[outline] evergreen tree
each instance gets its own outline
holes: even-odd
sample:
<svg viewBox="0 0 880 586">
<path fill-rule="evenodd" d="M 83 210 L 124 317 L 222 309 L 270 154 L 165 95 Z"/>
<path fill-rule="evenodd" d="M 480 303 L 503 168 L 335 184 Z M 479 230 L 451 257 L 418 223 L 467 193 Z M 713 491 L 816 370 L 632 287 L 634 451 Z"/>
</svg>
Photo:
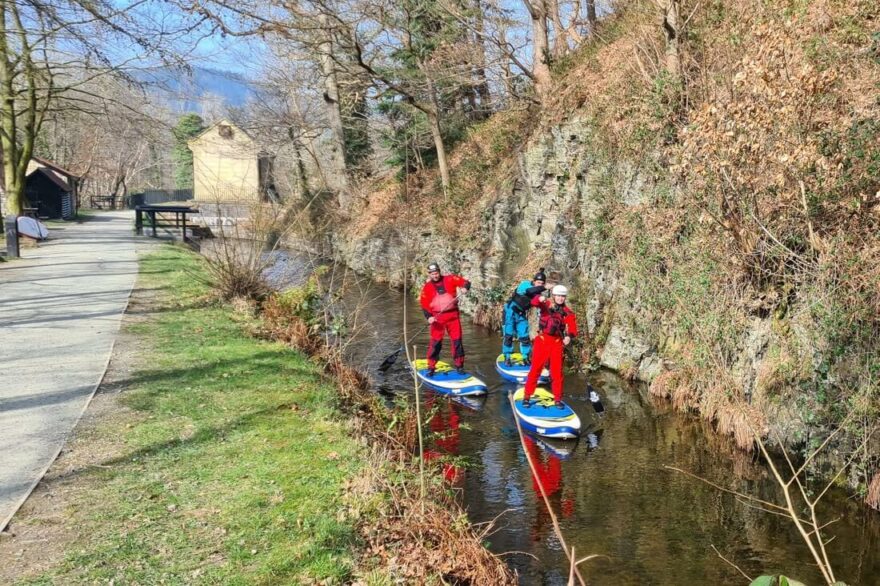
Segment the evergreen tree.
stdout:
<svg viewBox="0 0 880 586">
<path fill-rule="evenodd" d="M 187 144 L 188 140 L 200 134 L 205 128 L 203 119 L 198 114 L 189 113 L 180 117 L 176 126 L 172 131 L 175 141 L 172 153 L 172 158 L 175 170 L 175 182 L 177 189 L 193 188 L 193 155 Z"/>
</svg>

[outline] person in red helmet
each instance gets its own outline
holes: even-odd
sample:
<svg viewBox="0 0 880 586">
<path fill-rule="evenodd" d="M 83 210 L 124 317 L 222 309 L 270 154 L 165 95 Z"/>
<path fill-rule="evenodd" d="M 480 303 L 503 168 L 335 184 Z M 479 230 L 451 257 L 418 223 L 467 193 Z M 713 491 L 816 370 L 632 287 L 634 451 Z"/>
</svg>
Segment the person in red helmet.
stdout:
<svg viewBox="0 0 880 586">
<path fill-rule="evenodd" d="M 528 406 L 537 385 L 538 379 L 545 365 L 549 362 L 551 387 L 557 407 L 562 407 L 563 377 L 563 361 L 564 349 L 578 333 L 575 314 L 566 304 L 568 289 L 562 285 L 553 286 L 549 300 L 537 295 L 530 303 L 539 308 L 540 313 L 538 335 L 534 341 L 533 356 L 530 370 L 525 383 L 523 405 Z"/>
<path fill-rule="evenodd" d="M 420 298 L 421 306 L 430 326 L 430 341 L 427 352 L 428 368 L 428 376 L 433 376 L 441 350 L 445 331 L 452 341 L 454 363 L 459 373 L 463 373 L 465 354 L 462 338 L 462 334 L 458 304 L 459 289 L 469 290 L 472 284 L 461 276 L 452 274 L 442 275 L 438 264 L 432 262 L 428 267 L 429 278 L 423 287 Z"/>
</svg>

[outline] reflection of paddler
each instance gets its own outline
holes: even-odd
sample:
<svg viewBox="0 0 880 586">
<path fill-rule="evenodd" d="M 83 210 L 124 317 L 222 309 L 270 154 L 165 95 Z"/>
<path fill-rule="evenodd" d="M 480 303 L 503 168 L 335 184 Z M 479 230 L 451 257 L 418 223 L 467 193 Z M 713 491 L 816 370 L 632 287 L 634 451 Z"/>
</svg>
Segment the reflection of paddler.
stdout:
<svg viewBox="0 0 880 586">
<path fill-rule="evenodd" d="M 450 403 L 441 402 L 428 423 L 428 425 L 433 435 L 433 444 L 438 449 L 434 450 L 429 449 L 424 451 L 424 457 L 426 461 L 436 460 L 448 455 L 454 456 L 458 454 L 460 442 L 460 418 L 455 408 Z M 444 479 L 452 484 L 463 478 L 463 470 L 449 462 L 444 462 L 442 466 Z M 426 401 L 426 409 L 431 410 L 434 403 L 433 398 Z"/>
<path fill-rule="evenodd" d="M 458 414 L 454 407 L 448 402 L 440 401 L 440 408 L 434 411 L 434 414 L 429 422 L 429 427 L 435 435 L 435 444 L 446 452 L 453 455 L 457 455 L 459 450 L 460 436 L 460 419 Z M 426 407 L 430 410 L 433 399 L 426 401 Z"/>
<path fill-rule="evenodd" d="M 541 485 L 543 487 L 551 506 L 557 506 L 554 501 L 557 501 L 563 518 L 571 517 L 574 513 L 574 501 L 570 495 L 562 495 L 558 498 L 553 497 L 562 489 L 562 478 L 561 459 L 551 452 L 546 452 L 546 461 L 542 456 L 542 451 L 538 449 L 534 439 L 524 434 L 523 442 L 537 474 L 532 476 L 532 483 L 537 499 L 537 512 L 534 524 L 532 528 L 532 539 L 537 542 L 543 538 L 544 531 L 550 520 L 550 516 L 541 494 Z"/>
</svg>

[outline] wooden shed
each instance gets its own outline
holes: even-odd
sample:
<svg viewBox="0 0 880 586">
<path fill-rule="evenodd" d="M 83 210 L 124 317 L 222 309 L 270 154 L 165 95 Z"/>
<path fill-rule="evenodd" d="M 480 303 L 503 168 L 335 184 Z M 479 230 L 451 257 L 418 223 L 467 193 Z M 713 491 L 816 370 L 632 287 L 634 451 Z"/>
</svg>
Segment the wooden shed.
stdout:
<svg viewBox="0 0 880 586">
<path fill-rule="evenodd" d="M 251 202 L 268 201 L 274 192 L 273 175 L 274 157 L 262 149 L 251 135 L 230 121 L 223 119 L 213 124 L 197 136 L 188 141 L 188 145 L 193 154 L 194 190 L 194 200 L 202 202 Z"/>
<path fill-rule="evenodd" d="M 38 217 L 53 219 L 72 219 L 76 214 L 78 202 L 78 194 L 81 178 L 70 171 L 46 159 L 34 156 L 29 162 L 26 174 L 25 185 L 25 207 L 35 209 Z M 2 164 L 0 164 L 0 191 L 4 181 Z M 2 206 L 5 212 L 5 193 Z"/>
</svg>

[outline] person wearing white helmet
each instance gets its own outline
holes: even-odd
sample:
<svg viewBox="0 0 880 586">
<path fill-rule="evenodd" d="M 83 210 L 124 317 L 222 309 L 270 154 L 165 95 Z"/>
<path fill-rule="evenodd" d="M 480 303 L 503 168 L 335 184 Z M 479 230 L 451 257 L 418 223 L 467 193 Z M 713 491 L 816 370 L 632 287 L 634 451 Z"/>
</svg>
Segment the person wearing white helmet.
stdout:
<svg viewBox="0 0 880 586">
<path fill-rule="evenodd" d="M 562 285 L 557 285 L 552 288 L 549 300 L 536 295 L 531 304 L 540 310 L 539 333 L 534 341 L 532 363 L 525 385 L 523 404 L 527 407 L 537 386 L 538 379 L 545 365 L 549 362 L 551 387 L 557 407 L 562 407 L 563 377 L 563 365 L 564 347 L 569 345 L 578 332 L 575 314 L 566 304 L 569 289 Z"/>
</svg>

